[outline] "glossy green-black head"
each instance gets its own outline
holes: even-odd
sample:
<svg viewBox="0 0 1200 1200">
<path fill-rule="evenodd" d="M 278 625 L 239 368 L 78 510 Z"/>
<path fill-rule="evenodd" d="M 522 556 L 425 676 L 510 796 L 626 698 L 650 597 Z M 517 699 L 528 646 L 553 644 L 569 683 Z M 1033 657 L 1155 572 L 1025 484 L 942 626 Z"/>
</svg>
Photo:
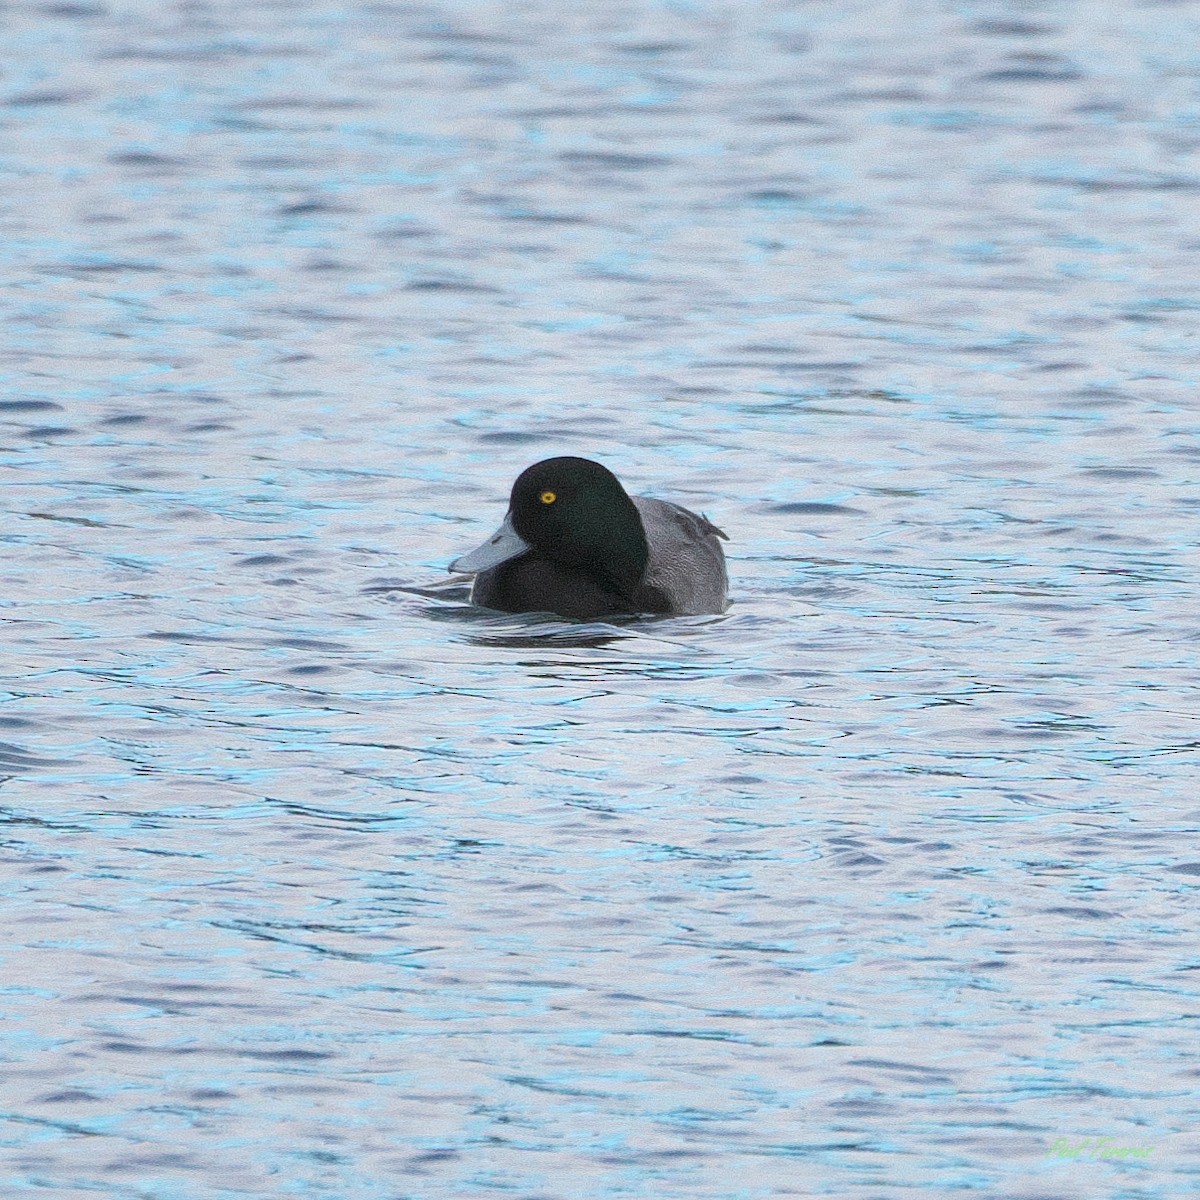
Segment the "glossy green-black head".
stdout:
<svg viewBox="0 0 1200 1200">
<path fill-rule="evenodd" d="M 648 563 L 648 547 L 645 532 L 638 510 L 616 477 L 598 462 L 576 457 L 559 457 L 541 461 L 526 469 L 515 482 L 510 496 L 510 519 L 517 534 L 539 554 L 562 566 L 584 569 L 628 592 L 638 585 Z"/>
</svg>

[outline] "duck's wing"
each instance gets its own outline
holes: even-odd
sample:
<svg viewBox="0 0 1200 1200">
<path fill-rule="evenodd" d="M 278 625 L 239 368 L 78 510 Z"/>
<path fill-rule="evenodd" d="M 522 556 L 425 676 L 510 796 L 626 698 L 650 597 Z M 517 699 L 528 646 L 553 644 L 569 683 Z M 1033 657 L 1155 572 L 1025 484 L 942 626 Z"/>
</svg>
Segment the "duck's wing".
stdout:
<svg viewBox="0 0 1200 1200">
<path fill-rule="evenodd" d="M 649 563 L 644 579 L 645 584 L 661 593 L 666 599 L 669 612 L 690 615 L 722 612 L 726 608 L 727 576 L 724 556 L 719 539 L 727 539 L 727 535 L 705 517 L 671 502 L 645 497 L 632 497 L 645 527 L 649 551 Z"/>
</svg>

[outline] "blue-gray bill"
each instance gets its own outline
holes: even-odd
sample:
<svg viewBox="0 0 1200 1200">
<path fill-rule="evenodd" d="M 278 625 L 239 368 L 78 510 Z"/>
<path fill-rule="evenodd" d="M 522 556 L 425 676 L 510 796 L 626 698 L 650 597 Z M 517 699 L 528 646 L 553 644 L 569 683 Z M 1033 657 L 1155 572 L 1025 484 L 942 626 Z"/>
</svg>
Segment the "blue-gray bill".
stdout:
<svg viewBox="0 0 1200 1200">
<path fill-rule="evenodd" d="M 449 567 L 450 571 L 465 574 L 482 572 L 499 565 L 529 551 L 531 547 L 515 532 L 510 512 L 495 533 L 478 547 L 454 560 Z"/>
</svg>

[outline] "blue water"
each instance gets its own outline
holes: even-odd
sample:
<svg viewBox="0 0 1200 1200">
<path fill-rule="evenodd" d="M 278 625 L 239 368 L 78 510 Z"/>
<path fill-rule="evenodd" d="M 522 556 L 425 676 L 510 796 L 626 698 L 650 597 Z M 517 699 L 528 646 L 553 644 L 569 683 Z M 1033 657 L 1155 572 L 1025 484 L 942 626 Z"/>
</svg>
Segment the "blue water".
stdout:
<svg viewBox="0 0 1200 1200">
<path fill-rule="evenodd" d="M 1200 724 L 1197 609 L 1200 13 L 1180 4 L 635 2 L 609 4 L 108 2 L 8 5 L 4 19 L 2 522 L 3 964 L 0 976 L 0 1192 L 78 1200 L 705 1198 L 999 1195 L 1011 1200 L 1192 1197 L 1200 1183 L 1197 921 Z M 599 457 L 632 488 L 702 509 L 728 532 L 733 604 L 725 616 L 596 625 L 477 611 L 444 565 L 495 528 L 520 469 L 559 452 Z M 1053 1153 L 1093 1137 L 1148 1154 Z"/>
</svg>

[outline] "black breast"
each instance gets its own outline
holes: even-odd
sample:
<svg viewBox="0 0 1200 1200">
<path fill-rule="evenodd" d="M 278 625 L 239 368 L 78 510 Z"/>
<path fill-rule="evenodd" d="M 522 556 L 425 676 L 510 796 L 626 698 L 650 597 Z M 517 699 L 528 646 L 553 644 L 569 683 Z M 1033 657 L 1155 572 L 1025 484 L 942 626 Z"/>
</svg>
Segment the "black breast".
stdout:
<svg viewBox="0 0 1200 1200">
<path fill-rule="evenodd" d="M 526 554 L 480 573 L 476 578 L 472 593 L 473 603 L 507 612 L 549 611 L 568 617 L 585 619 L 633 612 L 646 611 L 595 576 L 584 570 L 560 566 L 534 554 Z"/>
</svg>

